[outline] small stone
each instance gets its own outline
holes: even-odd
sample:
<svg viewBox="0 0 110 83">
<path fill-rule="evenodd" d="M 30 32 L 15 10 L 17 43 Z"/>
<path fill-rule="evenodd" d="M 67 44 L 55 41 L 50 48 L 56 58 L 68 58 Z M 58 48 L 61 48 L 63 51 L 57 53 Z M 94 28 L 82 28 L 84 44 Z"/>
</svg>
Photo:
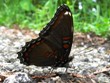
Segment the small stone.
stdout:
<svg viewBox="0 0 110 83">
<path fill-rule="evenodd" d="M 5 79 L 3 83 L 36 83 L 32 78 L 28 76 L 28 74 L 20 72 L 19 72 L 15 73 L 15 74 L 10 76 Z"/>
</svg>

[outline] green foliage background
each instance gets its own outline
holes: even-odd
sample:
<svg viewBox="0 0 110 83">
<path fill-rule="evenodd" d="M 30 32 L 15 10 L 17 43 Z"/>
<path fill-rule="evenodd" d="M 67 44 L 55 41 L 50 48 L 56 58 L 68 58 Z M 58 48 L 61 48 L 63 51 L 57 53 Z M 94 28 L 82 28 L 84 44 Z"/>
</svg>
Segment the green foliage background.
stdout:
<svg viewBox="0 0 110 83">
<path fill-rule="evenodd" d="M 58 6 L 62 4 L 67 4 L 70 8 L 72 12 L 74 20 L 75 31 L 88 32 L 94 32 L 98 35 L 105 36 L 103 37 L 108 37 L 110 34 L 110 1 L 108 0 L 12 0 L 0 0 L 0 25 L 2 26 L 6 26 L 11 27 L 15 24 L 20 26 L 20 28 L 29 27 L 27 28 L 41 30 L 50 20 L 53 16 Z"/>
</svg>

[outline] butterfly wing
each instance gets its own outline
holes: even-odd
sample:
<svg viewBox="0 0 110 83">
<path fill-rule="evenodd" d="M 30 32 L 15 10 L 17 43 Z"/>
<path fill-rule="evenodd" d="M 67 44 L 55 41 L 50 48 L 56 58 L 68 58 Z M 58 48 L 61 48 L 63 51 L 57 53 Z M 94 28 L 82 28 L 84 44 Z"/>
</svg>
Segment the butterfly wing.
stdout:
<svg viewBox="0 0 110 83">
<path fill-rule="evenodd" d="M 47 32 L 46 34 L 42 32 L 41 34 L 40 32 L 40 36 L 45 39 L 45 40 L 49 42 L 49 44 L 52 44 L 58 51 L 57 58 L 58 56 L 57 61 L 57 63 L 61 65 L 65 63 L 66 61 L 67 63 L 68 58 L 71 48 L 73 37 L 73 29 L 72 31 L 73 26 L 73 22 L 72 15 L 70 11 L 67 6 L 64 5 L 60 7 L 61 11 L 62 12 L 58 13 L 57 18 L 53 18 L 57 20 L 53 23 L 54 22 L 50 22 L 54 24 L 49 24 L 51 25 L 45 28 L 52 27 L 48 29 L 47 28 Z"/>
<path fill-rule="evenodd" d="M 33 40 L 25 45 L 25 46 L 22 50 L 22 51 L 18 53 L 20 58 L 23 63 L 26 62 L 28 64 L 33 64 L 39 66 L 61 66 L 65 64 L 68 60 L 68 58 L 71 48 L 73 37 L 73 29 L 72 31 L 73 26 L 73 22 L 72 15 L 70 9 L 65 5 L 63 5 L 58 8 L 56 14 L 55 12 L 55 16 L 52 19 L 42 31 L 41 32 L 40 31 L 39 38 Z"/>
</svg>

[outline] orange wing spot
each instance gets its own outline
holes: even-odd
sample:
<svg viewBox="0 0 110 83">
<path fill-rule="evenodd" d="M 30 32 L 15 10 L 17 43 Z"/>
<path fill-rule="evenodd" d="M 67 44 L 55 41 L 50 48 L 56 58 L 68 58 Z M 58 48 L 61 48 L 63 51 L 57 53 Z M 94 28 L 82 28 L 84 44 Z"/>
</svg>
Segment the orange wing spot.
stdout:
<svg viewBox="0 0 110 83">
<path fill-rule="evenodd" d="M 69 48 L 69 45 L 68 44 L 64 44 L 63 47 L 65 48 Z"/>
<path fill-rule="evenodd" d="M 71 38 L 69 37 L 64 37 L 63 40 L 67 40 Z"/>
</svg>

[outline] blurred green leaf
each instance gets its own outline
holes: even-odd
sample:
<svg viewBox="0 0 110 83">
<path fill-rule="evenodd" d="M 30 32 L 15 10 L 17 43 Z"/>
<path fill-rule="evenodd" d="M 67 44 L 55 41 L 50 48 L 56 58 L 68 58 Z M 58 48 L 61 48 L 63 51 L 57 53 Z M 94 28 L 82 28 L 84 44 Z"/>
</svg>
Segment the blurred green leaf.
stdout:
<svg viewBox="0 0 110 83">
<path fill-rule="evenodd" d="M 32 0 L 21 0 L 20 3 L 21 8 L 26 11 L 29 11 L 34 10 L 34 7 L 31 1 Z"/>
<path fill-rule="evenodd" d="M 12 0 L 0 0 L 0 25 L 2 26 L 6 26 L 10 27 L 14 25 L 14 24 L 18 24 L 21 28 L 25 27 L 29 27 L 31 29 L 35 29 L 40 30 L 50 21 L 54 14 L 58 6 L 60 6 L 62 4 L 67 4 L 71 10 L 73 15 L 72 15 L 74 19 L 74 23 L 75 31 L 78 31 L 86 33 L 90 32 L 94 32 L 99 35 L 106 37 L 109 35 L 110 37 L 110 9 L 110 1 L 108 0 L 95 0 L 97 1 L 89 0 Z M 83 8 L 81 9 L 79 9 L 79 6 Z"/>
</svg>

